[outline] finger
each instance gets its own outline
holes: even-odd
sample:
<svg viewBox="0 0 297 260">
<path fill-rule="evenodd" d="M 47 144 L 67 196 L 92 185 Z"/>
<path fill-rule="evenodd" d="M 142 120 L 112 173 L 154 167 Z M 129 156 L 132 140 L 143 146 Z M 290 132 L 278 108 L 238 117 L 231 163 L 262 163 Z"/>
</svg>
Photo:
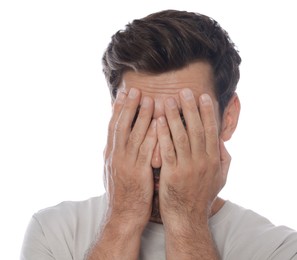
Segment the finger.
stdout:
<svg viewBox="0 0 297 260">
<path fill-rule="evenodd" d="M 113 147 L 114 133 L 116 122 L 117 122 L 123 107 L 125 102 L 126 96 L 127 95 L 123 92 L 118 92 L 116 99 L 113 105 L 113 111 L 112 116 L 109 123 L 108 127 L 107 142 L 104 152 L 104 157 L 105 159 L 108 158 L 111 151 Z"/>
<path fill-rule="evenodd" d="M 160 168 L 162 165 L 162 160 L 160 152 L 160 146 L 158 142 L 157 143 L 155 149 L 154 149 L 152 158 L 151 165 L 154 168 Z"/>
<path fill-rule="evenodd" d="M 117 150 L 123 152 L 125 149 L 131 130 L 131 125 L 137 110 L 137 108 L 140 102 L 140 93 L 139 89 L 131 88 L 126 99 L 121 112 L 115 126 L 114 135 L 115 133 L 114 140 L 114 145 L 115 151 Z"/>
<path fill-rule="evenodd" d="M 139 149 L 139 151 L 137 159 L 137 164 L 141 166 L 147 166 L 151 168 L 151 162 L 154 149 L 157 143 L 157 134 L 156 119 L 153 119 L 151 122 L 146 134 L 145 138 Z"/>
<path fill-rule="evenodd" d="M 161 156 L 162 162 L 162 167 L 168 165 L 172 166 L 173 168 L 176 164 L 176 157 L 175 148 L 172 141 L 168 124 L 167 123 L 166 119 L 163 115 L 157 119 L 157 134 Z"/>
<path fill-rule="evenodd" d="M 132 158 L 136 158 L 138 154 L 140 145 L 142 144 L 146 136 L 148 129 L 150 125 L 152 116 L 153 114 L 154 106 L 154 102 L 152 98 L 145 96 L 142 101 L 141 104 L 138 115 L 132 130 L 129 137 L 127 145 L 127 150 L 126 150 Z"/>
<path fill-rule="evenodd" d="M 170 130 L 176 153 L 178 159 L 188 158 L 189 155 L 190 157 L 190 148 L 188 136 L 181 119 L 180 117 L 180 113 L 175 99 L 171 97 L 170 97 L 165 100 L 165 113 L 166 117 Z"/>
<path fill-rule="evenodd" d="M 200 96 L 199 101 L 199 105 L 201 117 L 204 129 L 205 137 L 206 149 L 206 153 L 210 156 L 221 158 L 219 156 L 219 147 L 218 130 L 213 103 L 209 95 L 208 94 L 204 94 Z"/>
<path fill-rule="evenodd" d="M 180 98 L 182 111 L 186 122 L 186 126 L 187 132 L 189 138 L 191 150 L 193 157 L 197 158 L 201 152 L 205 153 L 205 139 L 204 128 L 201 120 L 196 101 L 192 92 L 190 89 L 184 89 L 178 94 L 180 94 Z"/>
</svg>

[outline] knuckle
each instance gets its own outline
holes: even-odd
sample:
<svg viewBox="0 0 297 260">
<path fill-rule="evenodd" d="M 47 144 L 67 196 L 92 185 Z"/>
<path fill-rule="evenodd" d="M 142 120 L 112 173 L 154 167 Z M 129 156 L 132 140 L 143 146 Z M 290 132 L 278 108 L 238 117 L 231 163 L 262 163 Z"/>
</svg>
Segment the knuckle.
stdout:
<svg viewBox="0 0 297 260">
<path fill-rule="evenodd" d="M 176 139 L 177 145 L 180 147 L 186 147 L 188 143 L 188 137 L 185 133 L 181 133 L 183 134 L 178 135 Z"/>
<path fill-rule="evenodd" d="M 120 112 L 123 106 L 124 105 L 120 102 L 115 101 L 113 105 L 113 112 L 115 113 L 116 112 Z"/>
<path fill-rule="evenodd" d="M 171 154 L 167 154 L 165 157 L 165 161 L 169 164 L 171 164 L 175 162 L 175 156 Z"/>
<path fill-rule="evenodd" d="M 169 144 L 165 145 L 165 149 L 164 149 L 166 154 L 175 154 L 175 150 L 173 145 L 171 143 L 167 143 Z"/>
<path fill-rule="evenodd" d="M 145 145 L 141 145 L 139 149 L 138 160 L 138 162 L 142 165 L 146 164 L 148 159 L 148 156 L 150 152 L 149 148 Z"/>
<path fill-rule="evenodd" d="M 144 144 L 140 145 L 139 150 L 139 155 L 144 155 L 142 156 L 146 157 L 151 153 L 150 149 L 151 151 L 150 147 L 147 147 L 149 146 L 143 143 Z"/>
<path fill-rule="evenodd" d="M 205 132 L 204 128 L 194 127 L 189 127 L 188 130 L 189 134 L 191 134 L 191 135 L 196 137 L 200 139 L 204 139 L 205 133 Z"/>
<path fill-rule="evenodd" d="M 129 145 L 133 147 L 138 146 L 142 141 L 142 135 L 138 132 L 135 131 L 131 133 L 128 140 Z"/>
<path fill-rule="evenodd" d="M 118 159 L 110 159 L 106 166 L 107 166 L 108 171 L 112 174 L 117 174 L 117 172 L 119 172 L 123 173 L 127 172 L 126 169 L 126 164 L 124 163 L 119 163 L 124 161 L 118 157 L 116 158 Z"/>
<path fill-rule="evenodd" d="M 221 156 L 218 145 L 217 147 L 217 151 L 213 152 L 212 154 L 208 154 L 208 159 L 211 163 L 213 165 L 220 165 L 221 161 Z"/>
<path fill-rule="evenodd" d="M 196 104 L 195 100 L 194 102 L 189 103 L 188 108 L 188 110 L 192 113 L 197 113 L 198 109 L 196 105 Z"/>
<path fill-rule="evenodd" d="M 151 115 L 151 110 L 147 107 L 140 107 L 139 113 L 138 117 L 139 115 L 139 118 L 143 118 L 150 117 Z"/>
<path fill-rule="evenodd" d="M 206 174 L 210 176 L 218 173 L 218 169 L 220 168 L 220 161 L 219 157 L 215 156 L 206 156 L 204 160 L 199 161 L 199 167 L 200 171 L 202 174 Z"/>
<path fill-rule="evenodd" d="M 126 102 L 124 106 L 124 110 L 129 110 L 129 111 L 133 110 L 133 111 L 137 108 L 138 104 L 138 103 L 133 100 L 133 101 L 130 100 Z"/>
<path fill-rule="evenodd" d="M 172 145 L 167 145 L 165 149 L 164 160 L 169 164 L 173 164 L 175 162 L 176 158 L 175 151 Z"/>
<path fill-rule="evenodd" d="M 218 168 L 220 165 L 220 158 L 217 156 L 213 156 L 215 157 L 211 157 L 210 160 L 210 164 L 212 168 Z"/>
<path fill-rule="evenodd" d="M 116 134 L 117 135 L 122 133 L 124 129 L 123 125 L 119 122 L 116 122 L 114 128 L 111 128 L 115 135 Z"/>
<path fill-rule="evenodd" d="M 205 134 L 211 136 L 217 136 L 218 133 L 216 124 L 214 123 L 210 124 L 209 126 L 205 127 Z"/>
<path fill-rule="evenodd" d="M 199 163 L 199 171 L 202 173 L 206 173 L 208 169 L 208 164 L 206 160 L 201 160 Z"/>
</svg>

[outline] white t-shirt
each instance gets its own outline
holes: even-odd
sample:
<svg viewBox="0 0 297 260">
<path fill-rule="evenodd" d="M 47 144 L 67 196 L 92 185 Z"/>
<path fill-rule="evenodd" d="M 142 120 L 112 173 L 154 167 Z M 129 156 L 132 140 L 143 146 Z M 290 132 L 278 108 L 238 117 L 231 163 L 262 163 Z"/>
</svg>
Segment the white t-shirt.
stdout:
<svg viewBox="0 0 297 260">
<path fill-rule="evenodd" d="M 82 260 L 89 248 L 96 239 L 97 233 L 103 220 L 106 207 L 106 195 L 79 202 L 64 202 L 56 206 L 45 209 L 40 211 L 33 216 L 27 230 L 23 244 L 21 255 L 21 260 Z M 266 219 L 250 210 L 247 210 L 227 200 L 221 210 L 210 219 L 210 227 L 221 258 L 228 260 L 264 260 L 268 259 L 281 260 L 297 260 L 297 232 L 293 230 L 283 226 L 276 227 Z M 163 225 L 149 222 L 144 231 L 141 240 L 141 247 L 139 259 L 148 259 L 152 260 L 165 259 L 165 245 Z"/>
</svg>

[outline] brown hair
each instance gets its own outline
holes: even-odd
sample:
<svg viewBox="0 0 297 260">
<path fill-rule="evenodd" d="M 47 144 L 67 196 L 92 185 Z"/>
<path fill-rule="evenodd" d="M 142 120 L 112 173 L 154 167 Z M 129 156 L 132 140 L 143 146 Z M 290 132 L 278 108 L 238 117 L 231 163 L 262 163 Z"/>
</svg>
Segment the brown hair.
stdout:
<svg viewBox="0 0 297 260">
<path fill-rule="evenodd" d="M 179 69 L 189 64 L 198 60 L 204 60 L 210 63 L 213 69 L 214 75 L 215 92 L 220 108 L 221 115 L 235 91 L 240 76 L 239 69 L 241 59 L 236 49 L 234 44 L 229 37 L 226 31 L 222 29 L 218 23 L 210 17 L 200 14 L 191 12 L 172 10 L 166 10 L 160 12 L 154 13 L 142 19 L 137 19 L 127 25 L 125 30 L 121 30 L 114 34 L 103 56 L 103 70 L 111 92 L 112 98 L 116 97 L 117 90 L 122 78 L 123 73 L 128 70 L 132 70 L 157 74 Z"/>
</svg>

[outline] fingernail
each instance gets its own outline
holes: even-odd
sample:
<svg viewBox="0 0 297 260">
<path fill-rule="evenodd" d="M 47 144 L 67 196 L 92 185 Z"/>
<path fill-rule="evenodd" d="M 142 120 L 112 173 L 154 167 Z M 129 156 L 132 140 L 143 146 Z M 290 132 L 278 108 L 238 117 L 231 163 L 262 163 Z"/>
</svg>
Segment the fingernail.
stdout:
<svg viewBox="0 0 297 260">
<path fill-rule="evenodd" d="M 166 99 L 166 104 L 171 108 L 175 108 L 177 106 L 176 103 L 175 99 L 171 97 Z"/>
<path fill-rule="evenodd" d="M 129 92 L 129 98 L 133 98 L 132 99 L 136 98 L 136 97 L 138 93 L 137 89 L 133 88 L 131 88 Z"/>
<path fill-rule="evenodd" d="M 122 92 L 118 92 L 117 97 L 117 101 L 124 101 L 126 97 L 126 94 Z"/>
<path fill-rule="evenodd" d="M 166 118 L 163 116 L 162 116 L 158 118 L 159 123 L 163 126 L 166 125 Z"/>
<path fill-rule="evenodd" d="M 141 104 L 143 108 L 144 107 L 149 107 L 150 103 L 150 99 L 148 97 L 144 97 Z"/>
<path fill-rule="evenodd" d="M 188 100 L 193 98 L 194 97 L 192 91 L 189 89 L 184 89 L 181 91 L 183 98 L 184 96 L 184 99 Z"/>
<path fill-rule="evenodd" d="M 209 95 L 207 94 L 202 94 L 200 97 L 201 103 L 204 104 L 209 104 L 211 101 L 211 99 Z"/>
<path fill-rule="evenodd" d="M 156 119 L 153 119 L 151 122 L 151 126 L 152 128 L 156 128 Z"/>
</svg>

